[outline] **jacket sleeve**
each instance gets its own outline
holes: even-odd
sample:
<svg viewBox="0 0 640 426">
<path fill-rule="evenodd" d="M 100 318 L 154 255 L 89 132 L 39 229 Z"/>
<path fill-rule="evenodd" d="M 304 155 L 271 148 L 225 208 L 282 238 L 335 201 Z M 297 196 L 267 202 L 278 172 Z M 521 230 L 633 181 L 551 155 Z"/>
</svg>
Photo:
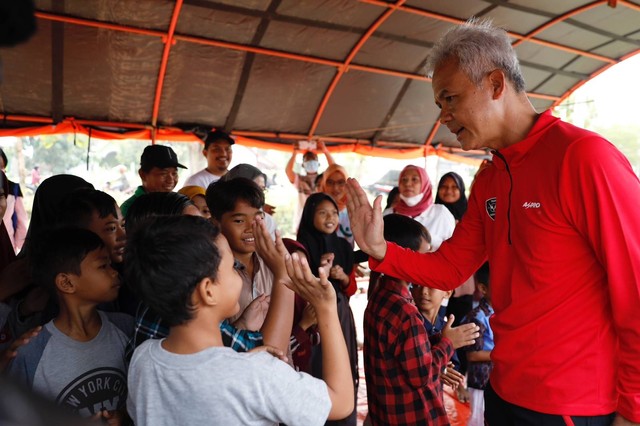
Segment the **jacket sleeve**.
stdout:
<svg viewBox="0 0 640 426">
<path fill-rule="evenodd" d="M 387 243 L 387 252 L 384 259 L 380 263 L 371 257 L 369 261 L 370 268 L 376 271 L 417 284 L 443 290 L 453 290 L 464 282 L 479 268 L 486 258 L 486 253 L 482 212 L 479 202 L 473 191 L 469 201 L 469 207 L 464 217 L 456 227 L 452 237 L 444 242 L 436 252 L 420 254 L 409 249 L 402 248 L 393 243 Z M 476 182 L 476 187 L 482 183 Z"/>
<path fill-rule="evenodd" d="M 561 196 L 565 198 L 564 212 L 570 221 L 591 247 L 597 260 L 604 269 L 609 299 L 601 302 L 610 304 L 613 322 L 618 338 L 617 388 L 619 393 L 618 413 L 632 422 L 640 422 L 640 364 L 637 359 L 640 348 L 640 316 L 636 314 L 640 301 L 640 221 L 637 216 L 640 211 L 640 183 L 624 155 L 607 141 L 599 137 L 591 136 L 572 145 L 567 151 L 561 173 Z"/>
</svg>

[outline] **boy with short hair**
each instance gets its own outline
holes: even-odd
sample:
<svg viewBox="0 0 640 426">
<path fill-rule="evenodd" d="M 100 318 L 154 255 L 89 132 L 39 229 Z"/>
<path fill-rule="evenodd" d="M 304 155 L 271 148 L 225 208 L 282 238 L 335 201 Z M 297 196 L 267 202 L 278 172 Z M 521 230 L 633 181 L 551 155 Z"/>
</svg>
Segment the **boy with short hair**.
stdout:
<svg viewBox="0 0 640 426">
<path fill-rule="evenodd" d="M 133 320 L 129 315 L 114 313 L 104 313 L 96 309 L 97 304 L 113 301 L 117 296 L 120 285 L 117 273 L 112 267 L 108 251 L 99 237 L 91 231 L 77 228 L 59 228 L 45 237 L 33 254 L 33 276 L 36 282 L 56 293 L 59 303 L 59 313 L 54 319 L 45 325 L 40 333 L 19 349 L 16 357 L 9 366 L 8 373 L 23 383 L 29 388 L 48 397 L 84 417 L 103 418 L 109 420 L 110 424 L 118 424 L 123 413 L 127 394 L 126 371 L 124 355 L 126 345 L 133 330 Z"/>
<path fill-rule="evenodd" d="M 432 347 L 421 315 L 413 302 L 407 282 L 390 276 L 381 275 L 379 283 L 370 297 L 364 316 L 364 355 L 368 402 L 370 419 L 373 425 L 448 425 L 449 421 L 445 409 L 439 377 L 454 352 L 454 348 L 471 344 L 478 335 L 476 325 L 466 325 L 452 329 L 449 325 L 444 328 L 440 341 Z M 419 252 L 428 252 L 430 236 L 420 223 L 406 216 L 391 214 L 383 217 L 385 239 Z"/>
<path fill-rule="evenodd" d="M 210 185 L 206 192 L 206 200 L 211 212 L 213 223 L 220 227 L 220 231 L 225 237 L 236 260 L 241 263 L 243 267 L 239 272 L 243 281 L 243 285 L 239 300 L 240 310 L 230 320 L 235 321 L 254 299 L 262 294 L 270 295 L 272 290 L 274 277 L 272 272 L 256 252 L 255 237 L 253 233 L 252 224 L 256 218 L 262 218 L 264 214 L 262 210 L 265 200 L 263 192 L 254 181 L 244 178 L 237 178 L 230 180 L 221 180 Z"/>
<path fill-rule="evenodd" d="M 474 275 L 477 291 L 481 296 L 479 304 L 463 319 L 462 323 L 474 323 L 480 328 L 480 336 L 473 345 L 464 348 L 469 363 L 467 372 L 468 380 L 468 388 L 470 395 L 471 416 L 467 425 L 472 426 L 484 426 L 484 392 L 489 381 L 489 376 L 493 367 L 491 360 L 491 353 L 494 347 L 493 333 L 489 321 L 494 312 L 491 303 L 489 292 L 489 263 L 485 262 Z"/>
<path fill-rule="evenodd" d="M 325 383 L 306 374 L 294 371 L 290 366 L 266 353 L 237 353 L 223 345 L 219 328 L 214 325 L 237 313 L 242 284 L 230 247 L 217 228 L 203 218 L 179 216 L 157 218 L 151 226 L 139 230 L 129 239 L 126 257 L 127 274 L 136 284 L 142 299 L 152 307 L 171 328 L 168 337 L 161 340 L 147 340 L 136 349 L 129 370 L 131 387 L 127 407 L 137 426 L 154 425 L 246 424 L 266 425 L 280 422 L 293 425 L 322 425 L 326 420 L 344 417 L 353 409 L 348 356 L 344 340 L 340 338 L 334 290 L 327 280 L 326 271 L 321 271 L 319 280 L 312 276 L 306 263 L 295 255 L 287 260 L 293 287 L 314 306 L 318 317 L 318 326 L 329 358 L 325 364 Z M 270 240 L 265 230 L 265 240 Z"/>
</svg>

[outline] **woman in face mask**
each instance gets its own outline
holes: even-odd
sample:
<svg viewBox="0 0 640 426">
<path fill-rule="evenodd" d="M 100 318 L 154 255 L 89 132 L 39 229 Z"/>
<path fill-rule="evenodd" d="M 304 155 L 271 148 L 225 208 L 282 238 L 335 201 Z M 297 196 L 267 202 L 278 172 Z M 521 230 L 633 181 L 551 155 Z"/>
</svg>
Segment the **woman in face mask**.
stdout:
<svg viewBox="0 0 640 426">
<path fill-rule="evenodd" d="M 398 184 L 400 195 L 400 199 L 394 207 L 385 210 L 382 214 L 396 213 L 411 217 L 425 226 L 431 235 L 432 239 L 432 251 L 437 250 L 442 242 L 451 236 L 455 227 L 456 222 L 453 216 L 446 207 L 440 204 L 434 204 L 432 192 L 432 185 L 424 169 L 413 165 L 409 165 L 404 168 L 400 174 Z"/>
</svg>

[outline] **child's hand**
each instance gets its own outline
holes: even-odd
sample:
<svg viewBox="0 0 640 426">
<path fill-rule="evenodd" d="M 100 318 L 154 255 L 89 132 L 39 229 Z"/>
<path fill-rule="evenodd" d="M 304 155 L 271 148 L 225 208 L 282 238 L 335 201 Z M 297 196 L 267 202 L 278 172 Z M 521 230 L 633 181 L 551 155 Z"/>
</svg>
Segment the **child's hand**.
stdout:
<svg viewBox="0 0 640 426">
<path fill-rule="evenodd" d="M 331 267 L 329 277 L 336 280 L 341 281 L 339 282 L 343 285 L 341 286 L 344 287 L 348 286 L 349 282 L 349 276 L 345 273 L 343 269 L 340 265 L 336 265 L 336 266 Z"/>
<path fill-rule="evenodd" d="M 234 326 L 239 329 L 251 330 L 253 331 L 260 330 L 266 317 L 268 310 L 271 296 L 263 294 L 253 300 L 245 309 L 240 317 L 234 322 Z"/>
<path fill-rule="evenodd" d="M 475 339 L 479 337 L 479 327 L 475 324 L 464 324 L 457 327 L 451 327 L 455 318 L 454 315 L 450 315 L 447 324 L 442 332 L 442 336 L 448 338 L 452 341 L 454 349 L 474 344 L 475 343 Z"/>
<path fill-rule="evenodd" d="M 449 362 L 440 377 L 442 382 L 452 387 L 453 390 L 456 390 L 458 386 L 463 386 L 464 384 L 465 376 L 460 373 L 453 368 L 454 364 L 451 362 Z"/>
<path fill-rule="evenodd" d="M 285 362 L 288 362 L 288 358 L 287 358 L 285 353 L 281 350 L 272 346 L 266 345 L 262 345 L 264 346 L 259 346 L 252 349 L 247 352 L 253 353 L 262 352 L 266 352 L 279 359 Z"/>
<path fill-rule="evenodd" d="M 17 356 L 17 350 L 21 347 L 25 345 L 42 330 L 42 326 L 38 326 L 32 329 L 31 329 L 23 334 L 18 338 L 12 342 L 10 346 L 3 351 L 0 352 L 0 373 L 4 370 L 11 360 Z"/>
<path fill-rule="evenodd" d="M 90 420 L 97 423 L 106 424 L 110 426 L 120 426 L 124 417 L 124 413 L 119 410 L 114 411 L 102 410 L 91 417 Z"/>
<path fill-rule="evenodd" d="M 298 253 L 294 253 L 286 257 L 286 264 L 287 272 L 292 282 L 288 286 L 295 292 L 310 303 L 315 309 L 317 314 L 320 308 L 324 308 L 333 307 L 335 310 L 336 302 L 336 295 L 332 285 L 328 280 L 326 268 L 318 268 L 319 278 L 316 278 L 312 273 L 305 257 L 298 256 Z"/>
<path fill-rule="evenodd" d="M 324 268 L 326 268 L 327 274 L 329 274 L 329 271 L 333 265 L 334 257 L 335 259 L 335 254 L 333 253 L 326 253 L 322 255 L 321 254 L 320 262 L 320 266 Z"/>
<path fill-rule="evenodd" d="M 252 225 L 254 238 L 255 238 L 256 251 L 275 276 L 286 276 L 286 269 L 284 265 L 284 256 L 288 253 L 283 243 L 279 232 L 276 230 L 276 240 L 274 244 L 262 218 L 257 218 Z"/>
<path fill-rule="evenodd" d="M 308 302 L 303 311 L 301 320 L 298 325 L 305 331 L 313 325 L 317 324 L 317 320 L 316 313 L 313 306 Z"/>
</svg>

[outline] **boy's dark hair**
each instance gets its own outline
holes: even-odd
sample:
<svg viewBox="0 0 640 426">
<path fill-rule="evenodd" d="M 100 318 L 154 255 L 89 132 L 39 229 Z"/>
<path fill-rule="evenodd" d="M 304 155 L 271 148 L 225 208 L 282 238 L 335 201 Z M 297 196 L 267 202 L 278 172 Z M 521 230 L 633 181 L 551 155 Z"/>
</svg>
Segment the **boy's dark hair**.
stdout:
<svg viewBox="0 0 640 426">
<path fill-rule="evenodd" d="M 55 294 L 56 289 L 55 280 L 56 276 L 61 273 L 71 273 L 77 275 L 81 275 L 81 263 L 89 252 L 104 247 L 104 244 L 100 237 L 91 231 L 75 227 L 61 227 L 40 236 L 34 247 L 31 264 L 33 278 L 35 283 L 49 290 Z"/>
<path fill-rule="evenodd" d="M 78 227 L 87 228 L 90 222 L 94 211 L 98 213 L 98 218 L 104 218 L 111 215 L 117 218 L 116 202 L 114 198 L 102 190 L 88 189 L 79 189 L 64 197 L 61 203 L 57 221 L 59 226 Z"/>
<path fill-rule="evenodd" d="M 220 220 L 223 214 L 235 210 L 238 201 L 243 201 L 256 209 L 260 209 L 264 206 L 265 200 L 264 194 L 257 184 L 251 180 L 239 177 L 228 181 L 224 181 L 220 180 L 209 185 L 206 191 L 206 201 L 212 215 L 215 219 Z"/>
<path fill-rule="evenodd" d="M 149 222 L 149 226 L 140 227 L 128 240 L 124 258 L 126 282 L 131 284 L 138 296 L 170 327 L 185 323 L 192 318 L 193 307 L 191 303 L 191 297 L 198 283 L 207 276 L 215 281 L 221 259 L 221 255 L 214 241 L 219 235 L 219 229 L 202 217 L 188 216 L 162 216 L 154 218 Z"/>
<path fill-rule="evenodd" d="M 194 204 L 188 197 L 182 194 L 174 192 L 153 192 L 151 193 L 146 193 L 135 199 L 127 211 L 126 220 L 126 227 L 127 233 L 131 233 L 141 225 L 150 219 L 158 216 L 181 215 L 185 208 Z"/>
<path fill-rule="evenodd" d="M 486 262 L 474 273 L 474 276 L 476 283 L 480 283 L 486 285 L 488 289 L 490 285 L 489 280 L 490 282 L 490 271 L 489 264 L 490 263 Z"/>
<path fill-rule="evenodd" d="M 417 251 L 420 247 L 423 238 L 427 243 L 431 243 L 431 237 L 428 231 L 422 224 L 407 216 L 396 214 L 390 214 L 383 217 L 384 225 L 384 236 L 385 240 L 395 243 L 402 247 Z"/>
</svg>

